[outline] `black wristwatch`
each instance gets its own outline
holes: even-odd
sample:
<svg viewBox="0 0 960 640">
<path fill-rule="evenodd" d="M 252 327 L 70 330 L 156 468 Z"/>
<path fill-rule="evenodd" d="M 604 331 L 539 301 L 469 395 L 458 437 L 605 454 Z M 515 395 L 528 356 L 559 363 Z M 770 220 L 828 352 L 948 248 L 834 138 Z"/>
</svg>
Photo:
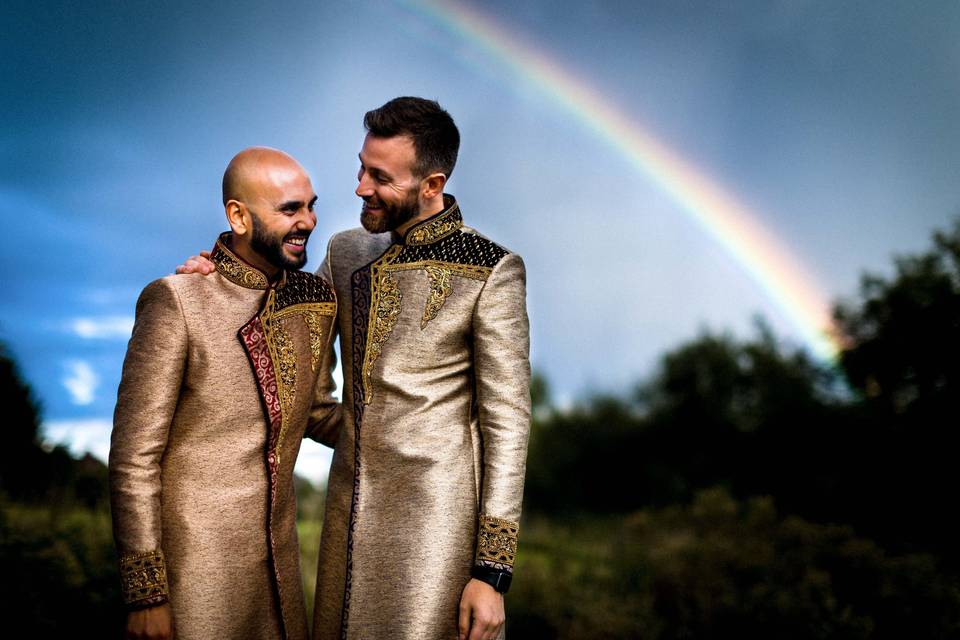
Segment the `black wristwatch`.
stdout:
<svg viewBox="0 0 960 640">
<path fill-rule="evenodd" d="M 512 573 L 505 571 L 483 566 L 474 566 L 471 570 L 471 577 L 482 581 L 490 585 L 501 594 L 505 594 L 509 589 L 512 579 Z"/>
</svg>

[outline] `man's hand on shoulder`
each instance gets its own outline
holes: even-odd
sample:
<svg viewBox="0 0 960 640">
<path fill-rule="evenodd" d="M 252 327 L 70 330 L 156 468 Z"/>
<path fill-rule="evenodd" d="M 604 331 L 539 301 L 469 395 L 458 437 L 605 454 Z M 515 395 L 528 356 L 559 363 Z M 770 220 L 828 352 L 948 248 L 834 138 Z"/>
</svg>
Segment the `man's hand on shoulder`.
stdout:
<svg viewBox="0 0 960 640">
<path fill-rule="evenodd" d="M 171 608 L 168 602 L 157 606 L 129 612 L 124 636 L 125 640 L 172 640 L 173 636 Z"/>
<path fill-rule="evenodd" d="M 208 275 L 215 270 L 214 264 L 210 259 L 210 251 L 201 251 L 199 256 L 192 256 L 186 260 L 184 264 L 178 265 L 175 272 L 177 274 L 184 274 L 199 273 L 203 275 Z"/>
<path fill-rule="evenodd" d="M 499 635 L 505 620 L 504 599 L 502 594 L 498 592 L 490 585 L 477 579 L 471 579 L 463 590 L 459 610 L 459 640 L 495 640 Z"/>
</svg>

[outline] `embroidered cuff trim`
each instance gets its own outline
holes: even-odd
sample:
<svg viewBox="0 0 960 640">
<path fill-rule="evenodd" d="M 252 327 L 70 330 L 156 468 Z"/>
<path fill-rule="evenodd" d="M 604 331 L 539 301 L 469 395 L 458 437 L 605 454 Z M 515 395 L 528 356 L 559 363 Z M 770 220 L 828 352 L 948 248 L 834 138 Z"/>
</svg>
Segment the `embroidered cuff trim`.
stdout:
<svg viewBox="0 0 960 640">
<path fill-rule="evenodd" d="M 157 549 L 152 551 L 127 554 L 120 557 L 120 570 L 124 603 L 131 608 L 142 608 L 164 603 L 168 598 L 168 589 L 164 557 L 162 550 Z"/>
<path fill-rule="evenodd" d="M 511 572 L 516 552 L 518 531 L 519 527 L 518 523 L 490 516 L 481 515 L 479 519 L 479 526 L 475 564 L 503 571 Z"/>
</svg>

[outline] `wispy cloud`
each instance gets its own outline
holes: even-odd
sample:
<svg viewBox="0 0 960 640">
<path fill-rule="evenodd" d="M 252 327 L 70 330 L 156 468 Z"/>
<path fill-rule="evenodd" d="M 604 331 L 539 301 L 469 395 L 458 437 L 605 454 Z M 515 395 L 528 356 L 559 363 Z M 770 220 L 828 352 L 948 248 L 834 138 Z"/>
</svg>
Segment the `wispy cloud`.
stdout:
<svg viewBox="0 0 960 640">
<path fill-rule="evenodd" d="M 81 360 L 69 360 L 64 363 L 68 373 L 62 380 L 64 386 L 70 394 L 72 403 L 76 405 L 89 405 L 95 400 L 95 393 L 100 381 L 99 377 L 88 362 Z"/>
<path fill-rule="evenodd" d="M 106 463 L 108 457 L 112 422 L 109 418 L 97 418 L 80 420 L 56 420 L 44 422 L 42 429 L 44 442 L 50 445 L 59 444 L 66 446 L 74 456 L 79 456 L 88 452 Z"/>
<path fill-rule="evenodd" d="M 71 320 L 68 325 L 70 331 L 81 338 L 88 339 L 129 339 L 134 323 L 134 316 L 104 316 L 100 317 L 78 317 Z"/>
</svg>

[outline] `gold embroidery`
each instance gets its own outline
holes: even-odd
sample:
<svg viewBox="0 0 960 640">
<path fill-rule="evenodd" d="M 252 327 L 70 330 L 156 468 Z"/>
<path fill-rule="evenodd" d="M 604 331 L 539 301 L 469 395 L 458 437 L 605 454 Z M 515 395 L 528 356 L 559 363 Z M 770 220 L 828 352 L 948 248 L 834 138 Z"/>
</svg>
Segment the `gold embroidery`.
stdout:
<svg viewBox="0 0 960 640">
<path fill-rule="evenodd" d="M 399 289 L 397 280 L 387 271 L 378 274 L 375 272 L 371 306 L 373 311 L 371 315 L 363 370 L 364 392 L 364 403 L 369 405 L 372 395 L 370 380 L 373 365 L 379 356 L 395 325 L 402 308 L 402 294 Z"/>
<path fill-rule="evenodd" d="M 290 409 L 295 397 L 295 387 L 297 371 L 296 364 L 296 351 L 292 340 L 289 334 L 278 322 L 274 329 L 274 335 L 278 360 L 278 388 L 282 412 Z"/>
<path fill-rule="evenodd" d="M 335 317 L 337 310 L 337 302 L 322 302 L 320 303 L 299 303 L 293 306 L 289 306 L 275 312 L 273 316 L 276 320 L 289 316 L 307 312 L 311 312 L 317 315 L 324 316 Z"/>
<path fill-rule="evenodd" d="M 450 294 L 452 290 L 450 279 L 450 271 L 444 268 L 436 266 L 426 266 L 425 270 L 428 276 L 431 290 L 428 296 L 421 321 L 421 331 L 425 328 L 429 321 L 435 318 L 444 304 L 446 299 Z"/>
<path fill-rule="evenodd" d="M 479 527 L 476 557 L 476 563 L 492 563 L 512 568 L 516 552 L 518 531 L 519 527 L 518 523 L 490 516 L 481 515 L 479 519 Z"/>
<path fill-rule="evenodd" d="M 268 291 L 267 298 L 260 315 L 271 360 L 275 367 L 277 390 L 281 411 L 281 425 L 274 450 L 278 466 L 280 462 L 280 453 L 284 434 L 286 430 L 290 412 L 295 395 L 296 372 L 296 351 L 292 340 L 286 330 L 280 325 L 279 320 L 284 314 L 276 312 L 276 290 L 272 288 Z"/>
<path fill-rule="evenodd" d="M 405 240 L 406 244 L 420 245 L 433 243 L 451 234 L 463 226 L 463 220 L 458 206 L 455 202 L 447 211 L 440 214 L 436 217 L 425 222 L 408 233 Z"/>
<path fill-rule="evenodd" d="M 394 271 L 427 269 L 431 267 L 440 267 L 450 272 L 450 274 L 481 281 L 486 281 L 493 269 L 489 267 L 455 263 L 436 260 L 421 260 L 423 261 L 393 264 L 385 267 L 385 270 Z"/>
<path fill-rule="evenodd" d="M 159 603 L 165 601 L 168 595 L 168 589 L 163 551 L 158 549 L 151 551 L 127 554 L 120 557 L 120 570 L 124 603 L 130 605 L 144 602 Z"/>
<path fill-rule="evenodd" d="M 288 421 L 295 396 L 296 372 L 296 351 L 292 340 L 286 330 L 277 323 L 274 331 L 278 366 L 277 377 L 279 399 L 281 407 L 281 424 L 275 448 L 277 461 L 279 467 L 283 440 L 288 425 Z"/>
<path fill-rule="evenodd" d="M 311 368 L 314 372 L 322 354 L 323 340 L 323 323 L 318 316 L 336 317 L 337 302 L 324 302 L 322 303 L 315 303 L 299 304 L 285 308 L 272 314 L 272 319 L 274 323 L 283 318 L 294 315 L 302 315 L 310 331 Z"/>
<path fill-rule="evenodd" d="M 246 288 L 259 289 L 266 289 L 269 283 L 265 274 L 247 265 L 227 248 L 224 241 L 229 232 L 221 235 L 217 242 L 211 257 L 218 272 L 233 283 Z"/>
<path fill-rule="evenodd" d="M 311 371 L 315 372 L 322 354 L 323 342 L 323 333 L 322 324 L 316 313 L 308 310 L 303 315 L 304 320 L 309 330 L 309 335 L 311 355 Z"/>
</svg>

